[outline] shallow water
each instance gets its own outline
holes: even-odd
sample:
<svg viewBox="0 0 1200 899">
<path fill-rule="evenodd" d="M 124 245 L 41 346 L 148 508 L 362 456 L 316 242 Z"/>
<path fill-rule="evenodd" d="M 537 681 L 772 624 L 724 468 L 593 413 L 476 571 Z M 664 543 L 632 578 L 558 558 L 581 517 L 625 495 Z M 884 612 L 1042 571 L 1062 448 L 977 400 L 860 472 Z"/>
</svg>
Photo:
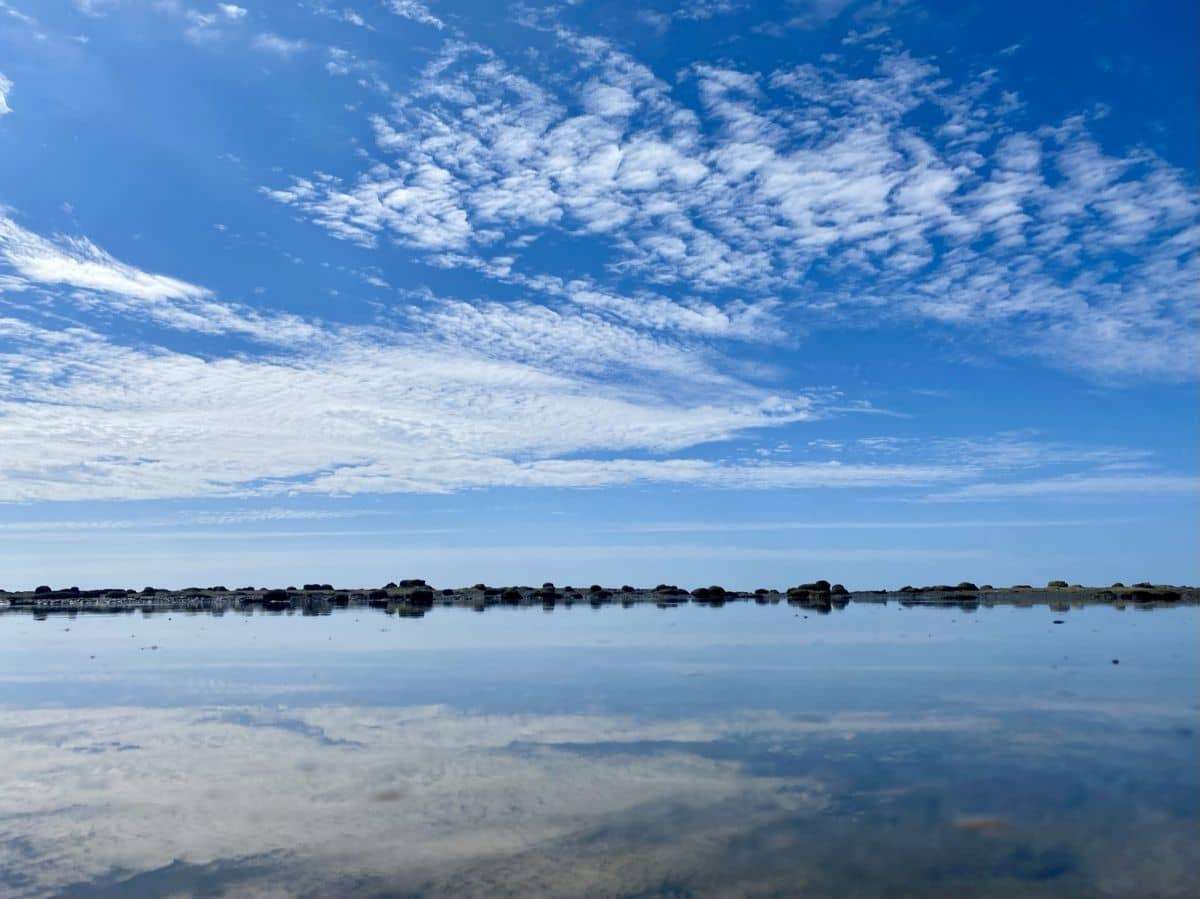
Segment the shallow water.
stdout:
<svg viewBox="0 0 1200 899">
<path fill-rule="evenodd" d="M 0 895 L 29 896 L 1185 896 L 1200 893 L 1198 746 L 1200 607 L 1156 609 L 916 608 L 855 603 L 829 616 L 778 605 L 541 609 L 438 609 L 418 620 L 357 608 L 318 618 L 296 615 L 0 616 Z"/>
</svg>

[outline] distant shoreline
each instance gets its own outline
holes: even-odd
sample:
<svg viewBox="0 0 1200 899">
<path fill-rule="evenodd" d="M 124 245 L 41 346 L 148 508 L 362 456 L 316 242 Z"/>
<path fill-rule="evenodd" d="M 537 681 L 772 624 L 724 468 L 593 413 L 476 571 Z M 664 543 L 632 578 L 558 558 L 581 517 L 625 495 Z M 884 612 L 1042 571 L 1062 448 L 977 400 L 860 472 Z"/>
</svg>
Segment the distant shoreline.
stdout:
<svg viewBox="0 0 1200 899">
<path fill-rule="evenodd" d="M 480 584 L 461 588 L 437 588 L 415 578 L 374 588 L 339 589 L 327 584 L 308 584 L 298 588 L 251 588 L 199 587 L 174 590 L 153 588 L 49 589 L 16 592 L 0 591 L 0 613 L 67 614 L 118 614 L 126 612 L 245 612 L 327 614 L 339 608 L 368 608 L 403 617 L 419 617 L 435 607 L 456 607 L 484 611 L 490 608 L 529 607 L 553 608 L 653 605 L 665 608 L 688 604 L 719 606 L 738 601 L 766 605 L 783 603 L 824 613 L 856 603 L 959 608 L 965 611 L 996 606 L 1046 606 L 1061 612 L 1090 605 L 1147 608 L 1200 604 L 1200 587 L 1140 584 L 1090 588 L 1078 585 L 996 587 L 970 584 L 905 587 L 899 590 L 848 591 L 840 585 L 819 581 L 782 590 L 763 588 L 753 591 L 735 591 L 716 586 L 686 589 L 664 583 L 653 588 L 553 585 L 500 587 Z"/>
</svg>

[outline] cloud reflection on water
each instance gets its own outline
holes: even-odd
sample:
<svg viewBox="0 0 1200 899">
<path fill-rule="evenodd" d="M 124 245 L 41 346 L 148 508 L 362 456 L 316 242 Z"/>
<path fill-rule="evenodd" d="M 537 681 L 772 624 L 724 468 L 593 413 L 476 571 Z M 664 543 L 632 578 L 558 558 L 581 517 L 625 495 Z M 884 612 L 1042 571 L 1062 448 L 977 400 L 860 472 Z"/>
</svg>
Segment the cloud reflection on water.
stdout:
<svg viewBox="0 0 1200 899">
<path fill-rule="evenodd" d="M 16 897 L 122 895 L 141 888 L 149 895 L 325 895 L 750 895 L 780 890 L 833 896 L 853 869 L 881 890 L 898 875 L 887 867 L 902 861 L 962 895 L 986 881 L 992 895 L 1060 895 L 1063 884 L 1097 886 L 1099 877 L 1137 876 L 1164 895 L 1177 895 L 1197 854 L 1180 841 L 1181 826 L 1196 819 L 1195 803 L 1169 802 L 1152 775 L 1122 799 L 1139 796 L 1119 828 L 1103 823 L 1115 800 L 1095 791 L 1104 767 L 1087 763 L 1096 754 L 1155 753 L 1167 769 L 1187 751 L 1186 734 L 1138 738 L 1138 727 L 1105 730 L 1103 717 L 1071 720 L 1070 741 L 1050 740 L 1032 751 L 1011 719 L 985 714 L 856 713 L 802 716 L 760 712 L 652 721 L 617 715 L 470 714 L 443 706 L 372 708 L 338 706 L 286 709 L 248 708 L 155 709 L 125 707 L 0 711 L 0 738 L 8 785 L 0 799 L 0 875 Z M 1050 805 L 1030 804 L 1028 787 L 1051 791 Z M 1026 777 L 1024 799 L 1003 795 Z"/>
</svg>

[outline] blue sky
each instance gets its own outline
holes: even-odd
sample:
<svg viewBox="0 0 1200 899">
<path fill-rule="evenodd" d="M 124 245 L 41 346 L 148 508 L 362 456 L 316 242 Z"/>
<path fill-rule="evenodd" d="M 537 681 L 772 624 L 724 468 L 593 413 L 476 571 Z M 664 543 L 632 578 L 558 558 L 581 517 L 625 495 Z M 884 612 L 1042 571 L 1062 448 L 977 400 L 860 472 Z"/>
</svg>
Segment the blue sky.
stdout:
<svg viewBox="0 0 1200 899">
<path fill-rule="evenodd" d="M 851 2 L 847 1 L 488 4 L 406 0 L 264 3 L 0 1 L 0 585 L 337 581 L 356 585 L 422 574 L 443 583 L 590 580 L 783 585 L 822 576 L 860 587 L 934 581 L 1197 581 L 1197 216 L 1195 4 Z"/>
</svg>

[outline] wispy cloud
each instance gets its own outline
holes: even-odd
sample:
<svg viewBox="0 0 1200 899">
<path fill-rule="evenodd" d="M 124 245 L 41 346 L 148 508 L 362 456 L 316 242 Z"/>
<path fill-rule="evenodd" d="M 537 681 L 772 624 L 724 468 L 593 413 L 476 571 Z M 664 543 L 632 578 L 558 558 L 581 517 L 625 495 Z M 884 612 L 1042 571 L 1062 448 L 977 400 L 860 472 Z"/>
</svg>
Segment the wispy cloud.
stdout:
<svg viewBox="0 0 1200 899">
<path fill-rule="evenodd" d="M 74 4 L 77 9 L 86 16 L 98 18 L 104 16 L 114 7 L 118 4 L 119 0 L 74 0 Z"/>
<path fill-rule="evenodd" d="M 748 0 L 694 0 L 678 7 L 672 15 L 676 18 L 686 20 L 697 20 L 701 21 L 745 11 L 749 6 Z"/>
<path fill-rule="evenodd" d="M 387 7 L 396 15 L 411 20 L 420 24 L 428 25 L 440 30 L 445 27 L 445 23 L 431 12 L 426 4 L 415 0 L 387 0 Z"/>
<path fill-rule="evenodd" d="M 784 521 L 730 522 L 708 521 L 636 523 L 611 527 L 614 531 L 640 533 L 693 533 L 764 532 L 798 530 L 891 530 L 908 531 L 925 530 L 1069 528 L 1129 524 L 1131 519 L 1057 519 L 980 520 L 972 519 L 960 521 Z"/>
<path fill-rule="evenodd" d="M 247 335 L 282 347 L 253 357 L 228 354 L 201 357 L 156 346 L 123 346 L 85 326 L 53 327 L 20 317 L 0 318 L 0 383 L 5 384 L 0 429 L 7 451 L 0 475 L 2 499 L 126 498 L 277 493 L 440 492 L 495 485 L 593 487 L 646 482 L 750 489 L 927 485 L 962 479 L 965 469 L 955 465 L 738 462 L 696 458 L 631 458 L 626 453 L 672 453 L 760 428 L 810 419 L 820 408 L 811 396 L 773 393 L 720 371 L 715 357 L 579 311 L 447 301 L 412 310 L 400 329 L 352 327 L 246 310 L 217 300 L 204 288 L 122 263 L 86 239 L 44 239 L 6 219 L 0 225 L 0 257 L 16 274 L 21 290 L 70 288 L 47 297 L 79 309 L 81 293 L 99 295 L 99 308 L 145 315 L 166 329 Z"/>
<path fill-rule="evenodd" d="M 117 294 L 144 301 L 184 300 L 205 298 L 211 294 L 207 290 L 174 278 L 145 272 L 120 262 L 85 238 L 62 238 L 56 243 L 18 226 L 12 219 L 0 217 L 0 256 L 15 272 L 31 281 Z"/>
<path fill-rule="evenodd" d="M 250 523 L 293 521 L 314 521 L 366 517 L 382 514 L 368 510 L 351 510 L 341 511 L 294 509 L 268 507 L 259 509 L 241 509 L 217 513 L 195 512 L 166 517 L 88 519 L 55 519 L 0 522 L 0 531 L 11 533 L 43 533 L 91 531 L 122 531 L 141 528 L 169 529 L 199 525 L 238 525 Z M 176 533 L 172 530 L 163 533 Z"/>
<path fill-rule="evenodd" d="M 37 26 L 36 20 L 31 16 L 19 9 L 15 8 L 3 0 L 0 0 L 0 12 L 17 21 L 27 26 Z"/>
<path fill-rule="evenodd" d="M 12 109 L 8 103 L 8 97 L 14 84 L 0 72 L 0 115 L 5 115 L 11 113 Z"/>
<path fill-rule="evenodd" d="M 283 58 L 289 58 L 306 50 L 309 46 L 308 42 L 302 39 L 288 38 L 270 32 L 257 35 L 254 39 L 253 46 L 259 50 Z"/>
<path fill-rule="evenodd" d="M 1073 474 L 1059 477 L 1007 482 L 988 482 L 972 484 L 946 492 L 935 494 L 928 499 L 937 501 L 963 501 L 1045 497 L 1121 495 L 1136 496 L 1170 495 L 1183 496 L 1200 492 L 1200 477 L 1145 473 L 1133 475 L 1105 475 Z"/>
<path fill-rule="evenodd" d="M 66 288 L 65 297 L 78 307 L 146 317 L 171 329 L 214 334 L 241 334 L 269 343 L 288 343 L 312 338 L 313 328 L 295 316 L 263 314 L 234 304 L 217 301 L 210 290 L 173 277 L 151 273 L 119 261 L 86 238 L 59 237 L 52 240 L 25 229 L 10 218 L 0 215 L 0 261 L 13 273 L 5 286 L 12 291 L 39 288 Z M 15 322 L 9 327 L 21 331 Z"/>
<path fill-rule="evenodd" d="M 776 392 L 733 374 L 719 352 L 685 337 L 699 326 L 667 334 L 636 315 L 600 316 L 584 301 L 554 309 L 531 303 L 471 302 L 431 298 L 378 324 L 351 326 L 243 307 L 219 300 L 206 288 L 124 263 L 83 237 L 46 239 L 3 217 L 0 221 L 0 262 L 11 271 L 5 290 L 38 291 L 50 305 L 0 318 L 0 436 L 7 450 L 0 468 L 0 500 L 157 498 L 196 496 L 442 492 L 497 486 L 593 488 L 638 484 L 691 485 L 722 489 L 939 489 L 939 498 L 983 497 L 993 493 L 1086 492 L 1177 489 L 1187 478 L 1151 475 L 1145 454 L 1116 447 L 1074 447 L 1011 434 L 972 440 L 865 438 L 838 450 L 837 462 L 774 453 L 743 458 L 687 454 L 699 446 L 823 416 L 833 400 L 818 393 Z M 124 345 L 72 316 L 102 316 L 114 310 L 161 326 L 165 344 Z M 172 332 L 243 336 L 260 344 L 253 356 L 215 348 L 204 356 L 168 348 Z M 992 473 L 1042 470 L 1070 466 L 1077 474 L 1026 488 L 976 482 Z M 721 317 L 700 307 L 688 310 L 701 317 Z M 829 452 L 817 441 L 807 454 Z M 1140 472 L 1116 475 L 1113 466 Z"/>
</svg>

